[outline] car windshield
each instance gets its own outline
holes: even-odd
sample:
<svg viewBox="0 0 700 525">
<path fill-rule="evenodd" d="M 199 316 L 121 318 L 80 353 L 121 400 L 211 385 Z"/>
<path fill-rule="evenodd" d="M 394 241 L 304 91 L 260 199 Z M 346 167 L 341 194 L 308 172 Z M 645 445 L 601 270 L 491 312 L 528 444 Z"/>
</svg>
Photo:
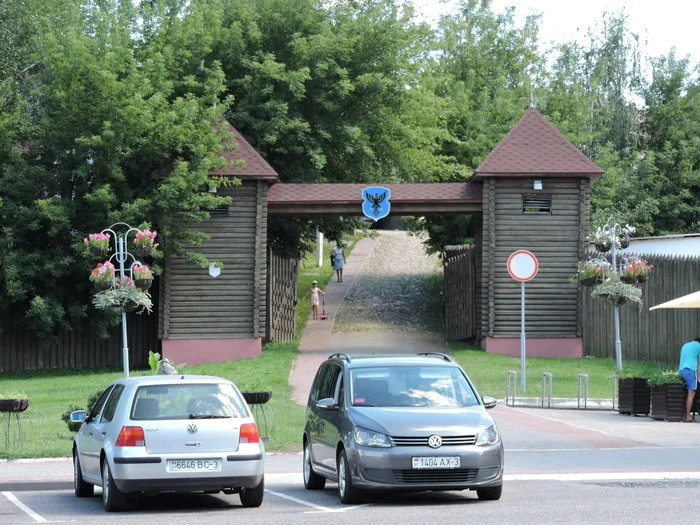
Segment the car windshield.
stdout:
<svg viewBox="0 0 700 525">
<path fill-rule="evenodd" d="M 189 383 L 179 384 L 155 385 L 139 387 L 134 398 L 131 410 L 131 420 L 204 419 L 235 418 L 250 416 L 245 404 L 239 393 L 229 384 L 223 383 L 194 384 Z"/>
<path fill-rule="evenodd" d="M 393 367 L 359 368 L 351 370 L 351 398 L 353 406 L 396 407 L 464 407 L 479 405 L 476 394 L 461 371 L 454 367 L 428 366 L 396 366 Z"/>
</svg>

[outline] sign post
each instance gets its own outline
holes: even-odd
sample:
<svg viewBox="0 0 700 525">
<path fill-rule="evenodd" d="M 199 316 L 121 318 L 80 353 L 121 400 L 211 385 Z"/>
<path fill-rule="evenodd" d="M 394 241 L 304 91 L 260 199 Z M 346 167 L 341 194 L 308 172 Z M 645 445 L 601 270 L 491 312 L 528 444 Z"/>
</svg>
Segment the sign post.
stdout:
<svg viewBox="0 0 700 525">
<path fill-rule="evenodd" d="M 512 278 L 521 283 L 521 332 L 520 336 L 521 370 L 521 393 L 525 394 L 526 386 L 526 379 L 525 374 L 526 362 L 525 309 L 525 283 L 531 280 L 537 275 L 538 269 L 538 260 L 532 253 L 526 250 L 517 250 L 509 256 L 507 263 L 507 269 Z"/>
</svg>

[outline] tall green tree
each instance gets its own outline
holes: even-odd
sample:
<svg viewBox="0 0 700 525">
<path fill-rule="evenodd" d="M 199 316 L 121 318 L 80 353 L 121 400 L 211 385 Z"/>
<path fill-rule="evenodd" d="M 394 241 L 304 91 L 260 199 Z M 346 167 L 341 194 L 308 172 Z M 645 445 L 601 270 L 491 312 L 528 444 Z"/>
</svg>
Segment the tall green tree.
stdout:
<svg viewBox="0 0 700 525">
<path fill-rule="evenodd" d="M 185 227 L 208 216 L 207 211 L 222 202 L 221 198 L 208 193 L 209 171 L 220 163 L 216 156 L 222 136 L 212 127 L 226 107 L 221 101 L 225 78 L 218 64 L 211 63 L 181 83 L 174 82 L 162 44 L 168 39 L 161 25 L 153 24 L 148 35 L 143 32 L 141 14 L 130 0 L 105 0 L 98 2 L 64 2 L 61 7 L 62 24 L 54 26 L 47 17 L 29 44 L 29 63 L 37 63 L 32 75 L 19 79 L 21 102 L 0 110 L 0 185 L 2 232 L 0 244 L 0 316 L 18 318 L 47 337 L 58 329 L 77 326 L 89 312 L 95 326 L 103 329 L 112 320 L 90 311 L 87 272 L 92 264 L 81 241 L 89 231 L 99 231 L 117 221 L 138 224 L 148 220 L 159 232 L 165 253 L 182 253 L 184 245 L 201 241 L 202 235 Z M 192 256 L 194 262 L 203 262 L 201 257 Z"/>
</svg>

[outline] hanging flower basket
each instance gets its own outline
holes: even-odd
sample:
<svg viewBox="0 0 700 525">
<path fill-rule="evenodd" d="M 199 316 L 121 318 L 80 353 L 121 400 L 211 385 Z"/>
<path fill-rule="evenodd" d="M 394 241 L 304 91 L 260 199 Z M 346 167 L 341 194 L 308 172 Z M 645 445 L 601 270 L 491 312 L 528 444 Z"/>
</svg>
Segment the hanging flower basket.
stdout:
<svg viewBox="0 0 700 525">
<path fill-rule="evenodd" d="M 29 407 L 30 403 L 30 399 L 0 399 L 0 412 L 24 412 Z"/>
<path fill-rule="evenodd" d="M 146 290 L 150 289 L 152 285 L 153 279 L 135 279 L 134 282 L 135 286 L 140 289 L 145 291 Z"/>
<path fill-rule="evenodd" d="M 639 274 L 636 279 L 639 284 L 644 283 L 648 281 L 649 275 L 647 274 Z"/>
<path fill-rule="evenodd" d="M 137 231 L 133 243 L 134 249 L 134 253 L 141 257 L 151 256 L 158 245 L 155 241 L 157 233 L 147 229 Z"/>
<path fill-rule="evenodd" d="M 593 298 L 601 300 L 607 304 L 617 307 L 631 301 L 642 304 L 642 293 L 640 289 L 632 285 L 624 283 L 616 277 L 607 280 L 595 288 L 591 295 Z"/>
<path fill-rule="evenodd" d="M 95 281 L 93 284 L 96 291 L 104 291 L 109 289 L 113 287 L 115 282 L 114 280 L 110 280 L 110 281 L 105 280 L 103 281 Z"/>
<path fill-rule="evenodd" d="M 138 303 L 132 301 L 128 301 L 123 305 L 122 310 L 125 313 L 134 312 L 139 307 Z"/>
<path fill-rule="evenodd" d="M 134 253 L 139 257 L 148 257 L 150 256 L 152 252 L 152 248 L 149 246 L 136 246 L 134 249 Z"/>
<path fill-rule="evenodd" d="M 152 312 L 152 302 L 149 294 L 135 286 L 132 279 L 126 277 L 121 280 L 116 282 L 114 287 L 98 293 L 94 295 L 92 301 L 96 308 L 100 309 L 128 313 L 136 310 Z"/>
<path fill-rule="evenodd" d="M 91 246 L 90 251 L 92 255 L 98 258 L 102 258 L 108 255 L 110 251 L 110 249 L 108 248 Z"/>
<path fill-rule="evenodd" d="M 636 284 L 638 281 L 638 276 L 622 275 L 621 274 L 620 279 L 623 283 L 630 284 Z"/>
<path fill-rule="evenodd" d="M 594 276 L 594 277 L 583 278 L 578 281 L 581 285 L 589 287 L 597 284 L 601 281 L 598 277 Z"/>
<path fill-rule="evenodd" d="M 598 252 L 605 253 L 611 250 L 612 244 L 608 242 L 606 243 L 597 243 L 599 242 L 595 243 L 595 247 Z"/>
<path fill-rule="evenodd" d="M 630 245 L 630 241 L 627 239 L 623 237 L 624 238 L 620 239 L 619 244 L 620 249 L 625 249 L 629 247 Z"/>
</svg>

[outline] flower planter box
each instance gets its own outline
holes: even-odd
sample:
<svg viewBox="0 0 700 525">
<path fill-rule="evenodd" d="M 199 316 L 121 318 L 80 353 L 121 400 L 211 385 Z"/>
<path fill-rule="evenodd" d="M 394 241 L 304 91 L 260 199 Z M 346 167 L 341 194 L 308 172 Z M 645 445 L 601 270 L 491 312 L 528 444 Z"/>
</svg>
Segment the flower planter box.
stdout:
<svg viewBox="0 0 700 525">
<path fill-rule="evenodd" d="M 267 391 L 263 392 L 241 392 L 244 398 L 248 404 L 264 404 L 270 401 L 272 395 L 272 391 Z"/>
<path fill-rule="evenodd" d="M 646 379 L 637 378 L 618 379 L 618 404 L 617 411 L 622 414 L 639 415 L 648 415 L 650 412 L 651 398 L 651 392 Z"/>
<path fill-rule="evenodd" d="M 687 394 L 687 391 L 684 384 L 667 384 L 654 387 L 651 390 L 651 412 L 649 416 L 651 419 L 667 421 L 682 421 L 684 417 L 685 411 L 684 406 Z"/>
<path fill-rule="evenodd" d="M 29 407 L 30 403 L 30 399 L 0 399 L 0 412 L 23 412 Z"/>
</svg>

